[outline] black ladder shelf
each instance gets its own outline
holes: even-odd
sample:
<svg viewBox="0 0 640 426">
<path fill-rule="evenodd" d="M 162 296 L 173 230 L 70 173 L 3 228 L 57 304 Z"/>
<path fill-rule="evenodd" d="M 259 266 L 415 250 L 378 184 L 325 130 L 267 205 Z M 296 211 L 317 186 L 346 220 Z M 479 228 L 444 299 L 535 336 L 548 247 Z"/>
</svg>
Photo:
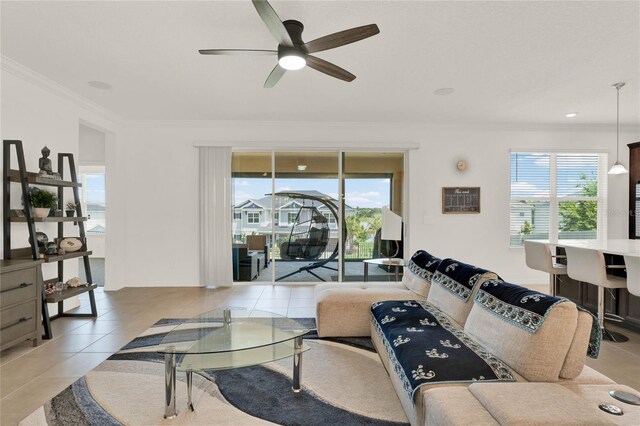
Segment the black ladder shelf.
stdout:
<svg viewBox="0 0 640 426">
<path fill-rule="evenodd" d="M 73 221 L 77 223 L 80 239 L 86 244 L 86 239 L 84 223 L 87 219 L 82 214 L 79 190 L 81 186 L 77 179 L 74 157 L 72 153 L 58 153 L 58 172 L 63 180 L 43 179 L 39 178 L 37 173 L 27 172 L 26 168 L 22 140 L 3 140 L 3 222 L 4 242 L 3 251 L 5 259 L 29 258 L 42 259 L 36 240 L 36 222 L 58 222 L 58 238 L 64 238 L 64 222 Z M 42 317 L 44 333 L 43 338 L 48 339 L 53 338 L 50 321 L 60 317 L 72 317 L 97 318 L 97 312 L 94 291 L 97 286 L 93 283 L 89 258 L 92 252 L 85 249 L 79 252 L 72 252 L 62 255 L 44 255 L 44 263 L 50 263 L 57 262 L 57 277 L 51 279 L 43 280 L 44 284 L 53 283 L 64 280 L 64 260 L 82 257 L 88 286 L 72 288 L 49 295 L 45 294 L 44 285 L 42 292 Z M 60 217 L 35 218 L 28 196 L 30 185 L 37 185 L 58 187 L 58 209 L 63 210 L 64 188 L 72 188 L 76 207 L 76 215 L 73 219 Z M 64 300 L 85 292 L 89 293 L 91 313 L 64 313 Z M 28 228 L 30 247 L 11 249 L 11 223 L 26 223 Z M 25 201 L 24 210 L 25 218 L 11 217 L 10 197 L 11 193 L 11 183 L 20 183 L 22 196 Z M 12 144 L 15 147 L 18 169 L 11 171 L 10 154 Z M 58 303 L 58 313 L 50 317 L 47 303 Z M 66 158 L 70 173 L 70 180 L 64 180 L 64 164 Z"/>
</svg>

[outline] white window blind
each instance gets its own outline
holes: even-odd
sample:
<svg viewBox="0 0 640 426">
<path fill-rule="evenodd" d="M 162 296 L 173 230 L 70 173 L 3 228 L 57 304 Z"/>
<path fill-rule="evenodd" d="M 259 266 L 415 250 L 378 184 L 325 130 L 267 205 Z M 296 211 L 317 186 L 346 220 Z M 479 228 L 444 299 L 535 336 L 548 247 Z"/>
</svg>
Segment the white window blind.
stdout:
<svg viewBox="0 0 640 426">
<path fill-rule="evenodd" d="M 534 152 L 512 152 L 510 156 L 511 188 L 510 211 L 510 245 L 514 247 L 521 246 L 524 239 L 541 239 L 555 241 L 566 239 L 597 239 L 606 237 L 606 220 L 605 215 L 607 199 L 606 188 L 607 181 L 606 176 L 607 155 L 602 153 Z"/>
</svg>

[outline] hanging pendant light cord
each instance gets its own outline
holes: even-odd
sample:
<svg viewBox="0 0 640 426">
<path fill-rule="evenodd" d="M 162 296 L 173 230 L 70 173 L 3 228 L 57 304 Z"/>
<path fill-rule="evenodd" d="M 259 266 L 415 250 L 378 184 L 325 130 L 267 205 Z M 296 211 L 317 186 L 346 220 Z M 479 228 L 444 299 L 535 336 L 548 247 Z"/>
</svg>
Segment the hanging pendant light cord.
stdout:
<svg viewBox="0 0 640 426">
<path fill-rule="evenodd" d="M 616 175 L 628 173 L 627 169 L 620 163 L 619 158 L 619 137 L 620 115 L 620 89 L 625 86 L 625 82 L 620 82 L 613 84 L 617 91 L 617 97 L 616 120 L 616 160 L 615 162 L 607 174 Z"/>
<path fill-rule="evenodd" d="M 616 162 L 619 162 L 619 110 L 620 112 L 619 104 L 619 100 L 620 88 L 623 86 L 617 85 L 616 84 L 617 94 L 617 113 L 616 130 L 617 128 L 616 137 Z"/>
</svg>

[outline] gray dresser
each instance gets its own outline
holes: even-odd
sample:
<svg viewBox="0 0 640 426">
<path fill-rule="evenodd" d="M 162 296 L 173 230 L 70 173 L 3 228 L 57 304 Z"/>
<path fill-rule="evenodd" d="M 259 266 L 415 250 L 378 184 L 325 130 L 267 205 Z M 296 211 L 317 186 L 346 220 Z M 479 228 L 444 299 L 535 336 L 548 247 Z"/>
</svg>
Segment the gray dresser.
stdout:
<svg viewBox="0 0 640 426">
<path fill-rule="evenodd" d="M 42 335 L 41 328 L 42 284 L 41 260 L 13 259 L 11 260 L 0 260 L 0 350 L 4 350 L 10 347 L 28 340 L 32 340 L 34 347 L 40 343 Z"/>
</svg>

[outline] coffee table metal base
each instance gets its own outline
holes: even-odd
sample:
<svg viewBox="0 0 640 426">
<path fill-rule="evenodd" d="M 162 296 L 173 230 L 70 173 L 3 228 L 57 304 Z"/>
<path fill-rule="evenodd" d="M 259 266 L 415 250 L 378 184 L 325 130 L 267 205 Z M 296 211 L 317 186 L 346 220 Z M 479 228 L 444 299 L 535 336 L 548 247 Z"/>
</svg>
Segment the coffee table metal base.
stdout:
<svg viewBox="0 0 640 426">
<path fill-rule="evenodd" d="M 165 353 L 165 411 L 164 418 L 169 419 L 174 418 L 178 413 L 176 407 L 176 355 L 173 353 Z"/>
<path fill-rule="evenodd" d="M 165 353 L 165 410 L 164 419 L 171 419 L 177 416 L 178 412 L 176 405 L 176 353 Z M 294 338 L 293 369 L 293 378 L 292 391 L 297 394 L 302 390 L 301 385 L 301 373 L 303 346 L 303 338 L 301 336 Z M 195 411 L 192 400 L 192 396 L 193 370 L 186 370 L 186 377 L 188 398 L 187 405 L 189 410 Z"/>
<path fill-rule="evenodd" d="M 303 339 L 302 336 L 295 338 L 294 343 L 293 368 L 293 384 L 292 388 L 293 392 L 297 393 L 301 391 L 300 379 L 301 377 L 302 347 L 302 341 Z"/>
</svg>

